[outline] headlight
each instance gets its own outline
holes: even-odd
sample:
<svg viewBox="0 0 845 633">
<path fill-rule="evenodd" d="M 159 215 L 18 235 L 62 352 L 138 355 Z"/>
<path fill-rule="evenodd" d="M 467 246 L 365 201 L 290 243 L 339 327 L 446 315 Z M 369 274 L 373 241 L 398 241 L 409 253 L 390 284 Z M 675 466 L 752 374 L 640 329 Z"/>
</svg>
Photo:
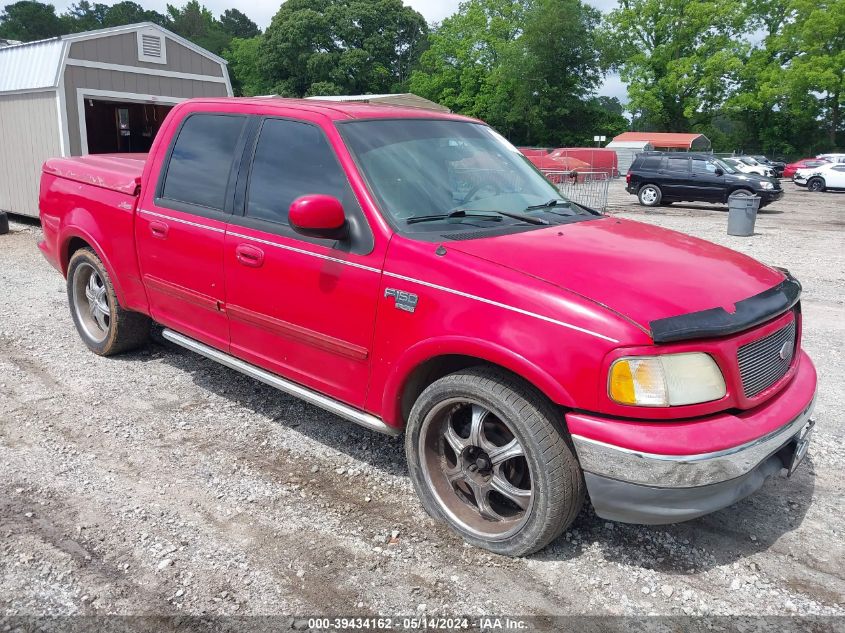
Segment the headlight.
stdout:
<svg viewBox="0 0 845 633">
<path fill-rule="evenodd" d="M 627 357 L 616 360 L 611 367 L 608 388 L 610 398 L 618 403 L 628 405 L 661 407 L 685 405 L 719 400 L 726 394 L 725 382 L 721 372 L 711 356 L 704 353 L 684 353 L 655 356 Z"/>
<path fill-rule="evenodd" d="M 774 184 L 768 181 L 762 181 L 760 184 L 762 189 L 770 190 L 774 188 Z"/>
</svg>

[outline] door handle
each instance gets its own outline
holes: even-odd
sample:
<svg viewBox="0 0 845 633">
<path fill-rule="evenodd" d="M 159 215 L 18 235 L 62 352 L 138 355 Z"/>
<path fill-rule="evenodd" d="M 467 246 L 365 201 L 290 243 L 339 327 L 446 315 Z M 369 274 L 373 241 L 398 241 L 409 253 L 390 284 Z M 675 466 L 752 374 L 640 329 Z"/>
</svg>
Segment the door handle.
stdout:
<svg viewBox="0 0 845 633">
<path fill-rule="evenodd" d="M 260 249 L 251 245 L 245 244 L 241 244 L 237 246 L 235 251 L 237 260 L 243 265 L 256 268 L 261 267 L 264 262 L 264 252 Z"/>
<path fill-rule="evenodd" d="M 149 225 L 150 232 L 152 233 L 153 237 L 160 239 L 166 239 L 169 230 L 169 226 L 166 223 L 158 221 L 152 221 Z"/>
</svg>

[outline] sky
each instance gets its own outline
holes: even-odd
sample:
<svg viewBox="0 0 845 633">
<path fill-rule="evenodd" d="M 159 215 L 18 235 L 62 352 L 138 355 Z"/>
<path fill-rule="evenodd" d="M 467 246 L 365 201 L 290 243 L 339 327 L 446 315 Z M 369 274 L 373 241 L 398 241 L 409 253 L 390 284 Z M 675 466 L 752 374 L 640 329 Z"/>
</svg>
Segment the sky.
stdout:
<svg viewBox="0 0 845 633">
<path fill-rule="evenodd" d="M 261 29 L 265 29 L 280 6 L 280 0 L 251 0 L 247 3 L 243 0 L 199 0 L 217 16 L 228 8 L 237 8 L 254 20 Z M 438 22 L 452 14 L 457 10 L 460 0 L 405 0 L 403 1 L 421 13 L 429 23 Z M 600 95 L 617 97 L 623 102 L 627 101 L 625 86 L 617 75 L 609 75 L 598 91 Z M 168 0 L 134 0 L 146 8 L 165 12 Z M 587 3 L 603 11 L 607 11 L 616 6 L 616 0 L 587 0 Z M 58 12 L 64 12 L 76 0 L 53 0 Z M 169 0 L 170 4 L 183 5 L 185 0 Z M 107 4 L 113 4 L 116 0 L 98 0 Z"/>
</svg>

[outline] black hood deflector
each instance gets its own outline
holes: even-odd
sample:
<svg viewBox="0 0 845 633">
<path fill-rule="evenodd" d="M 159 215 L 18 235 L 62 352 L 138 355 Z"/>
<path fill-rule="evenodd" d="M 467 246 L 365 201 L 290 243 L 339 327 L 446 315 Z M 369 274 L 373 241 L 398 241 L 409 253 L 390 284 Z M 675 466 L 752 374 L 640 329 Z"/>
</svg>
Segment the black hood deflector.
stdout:
<svg viewBox="0 0 845 633">
<path fill-rule="evenodd" d="M 800 283 L 789 272 L 784 270 L 786 279 L 776 286 L 765 291 L 736 303 L 736 310 L 733 314 L 720 307 L 652 321 L 649 324 L 652 338 L 655 343 L 666 343 L 694 339 L 725 336 L 748 329 L 771 319 L 791 309 L 799 300 L 802 288 Z"/>
</svg>

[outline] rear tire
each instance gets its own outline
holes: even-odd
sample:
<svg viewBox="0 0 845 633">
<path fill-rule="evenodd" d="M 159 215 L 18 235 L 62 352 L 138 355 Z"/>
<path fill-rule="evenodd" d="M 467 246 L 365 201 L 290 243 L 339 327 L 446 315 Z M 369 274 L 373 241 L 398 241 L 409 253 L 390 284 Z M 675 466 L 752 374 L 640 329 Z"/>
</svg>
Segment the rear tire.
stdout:
<svg viewBox="0 0 845 633">
<path fill-rule="evenodd" d="M 648 207 L 654 207 L 660 205 L 662 197 L 662 191 L 657 185 L 647 184 L 641 187 L 638 192 L 638 199 L 641 205 Z"/>
<path fill-rule="evenodd" d="M 808 191 L 815 192 L 824 192 L 826 188 L 825 181 L 821 178 L 816 177 L 807 182 L 807 187 Z"/>
<path fill-rule="evenodd" d="M 145 315 L 123 309 L 119 304 L 112 283 L 104 266 L 98 256 L 89 247 L 75 251 L 69 262 L 67 278 L 67 290 L 72 318 L 79 334 L 86 346 L 98 355 L 107 356 L 141 347 L 148 339 L 152 321 Z"/>
<path fill-rule="evenodd" d="M 0 210 L 0 235 L 8 234 L 9 230 L 9 224 L 8 217 L 6 213 Z"/>
<path fill-rule="evenodd" d="M 486 367 L 475 367 L 442 377 L 425 389 L 413 406 L 406 430 L 406 451 L 411 479 L 425 509 L 432 517 L 445 522 L 469 543 L 502 555 L 521 556 L 533 553 L 549 544 L 571 525 L 580 510 L 585 496 L 583 475 L 565 431 L 561 415 L 549 401 L 531 385 L 502 370 Z"/>
</svg>

